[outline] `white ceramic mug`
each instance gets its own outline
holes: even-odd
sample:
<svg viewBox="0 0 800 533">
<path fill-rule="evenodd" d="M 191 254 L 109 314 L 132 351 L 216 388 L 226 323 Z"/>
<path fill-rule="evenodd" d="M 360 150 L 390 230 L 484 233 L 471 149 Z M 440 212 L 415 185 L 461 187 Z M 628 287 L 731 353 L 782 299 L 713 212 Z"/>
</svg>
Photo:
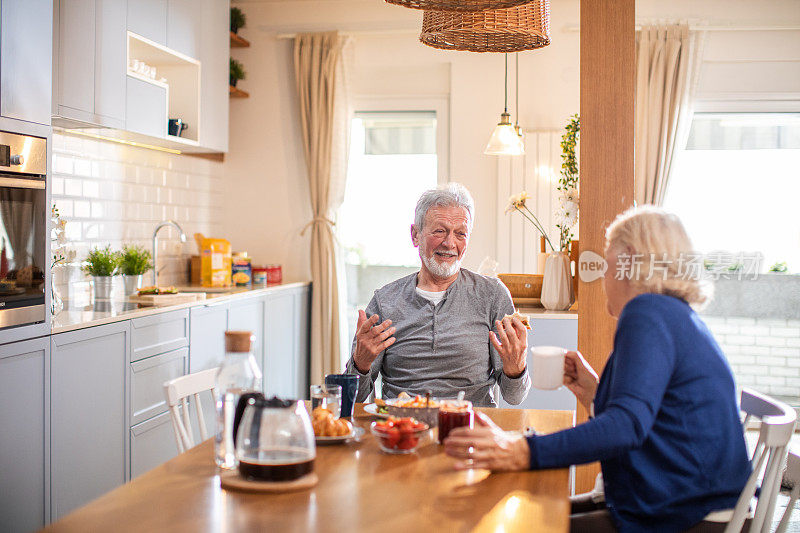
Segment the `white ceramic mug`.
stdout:
<svg viewBox="0 0 800 533">
<path fill-rule="evenodd" d="M 554 390 L 560 387 L 563 383 L 564 367 L 565 355 L 567 350 L 563 348 L 554 346 L 535 346 L 531 348 L 532 360 L 532 383 L 534 388 L 546 390 Z"/>
</svg>

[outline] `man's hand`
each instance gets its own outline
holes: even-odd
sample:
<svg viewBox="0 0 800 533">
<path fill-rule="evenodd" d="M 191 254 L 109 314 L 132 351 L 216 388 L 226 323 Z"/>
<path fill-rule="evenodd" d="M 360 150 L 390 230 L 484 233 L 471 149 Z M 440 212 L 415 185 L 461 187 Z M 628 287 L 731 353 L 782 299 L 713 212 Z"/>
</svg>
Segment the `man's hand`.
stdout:
<svg viewBox="0 0 800 533">
<path fill-rule="evenodd" d="M 503 371 L 509 378 L 517 378 L 522 375 L 526 368 L 527 336 L 527 329 L 518 318 L 512 318 L 507 316 L 502 320 L 494 321 L 498 332 L 490 331 L 490 341 L 497 351 L 503 363 Z"/>
<path fill-rule="evenodd" d="M 359 310 L 359 314 L 356 333 L 356 344 L 353 356 L 355 365 L 360 372 L 364 374 L 368 372 L 372 363 L 379 354 L 394 343 L 396 339 L 391 336 L 396 331 L 396 327 L 389 327 L 393 321 L 387 320 L 378 325 L 379 317 L 376 313 L 367 319 L 365 310 Z"/>
</svg>

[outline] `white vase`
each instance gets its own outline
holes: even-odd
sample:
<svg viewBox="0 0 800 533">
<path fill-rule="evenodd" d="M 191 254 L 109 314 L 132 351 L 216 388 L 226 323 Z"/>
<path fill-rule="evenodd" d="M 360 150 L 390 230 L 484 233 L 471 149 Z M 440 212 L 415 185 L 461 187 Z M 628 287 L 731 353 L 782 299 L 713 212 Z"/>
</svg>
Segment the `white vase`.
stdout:
<svg viewBox="0 0 800 533">
<path fill-rule="evenodd" d="M 573 282 L 571 274 L 570 261 L 568 255 L 563 252 L 555 252 L 547 255 L 544 271 L 541 298 L 541 302 L 544 307 L 549 310 L 567 310 L 574 302 L 574 297 Z"/>
<path fill-rule="evenodd" d="M 536 269 L 537 274 L 543 275 L 545 267 L 547 257 L 549 254 L 545 252 L 538 252 L 537 255 L 537 271 Z"/>
</svg>

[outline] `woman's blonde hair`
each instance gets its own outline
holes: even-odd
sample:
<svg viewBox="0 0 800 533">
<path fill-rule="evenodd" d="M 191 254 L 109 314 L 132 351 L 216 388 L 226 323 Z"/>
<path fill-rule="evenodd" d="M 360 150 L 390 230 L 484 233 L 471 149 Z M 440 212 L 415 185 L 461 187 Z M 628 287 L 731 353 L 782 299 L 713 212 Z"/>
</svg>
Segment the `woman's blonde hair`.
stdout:
<svg viewBox="0 0 800 533">
<path fill-rule="evenodd" d="M 691 240 L 678 216 L 655 206 L 647 205 L 628 209 L 617 217 L 606 230 L 606 251 L 613 246 L 618 250 L 618 272 L 607 272 L 606 275 L 626 275 L 637 292 L 662 294 L 680 298 L 695 308 L 701 308 L 710 301 L 713 289 L 706 279 L 702 255 L 694 251 Z"/>
</svg>

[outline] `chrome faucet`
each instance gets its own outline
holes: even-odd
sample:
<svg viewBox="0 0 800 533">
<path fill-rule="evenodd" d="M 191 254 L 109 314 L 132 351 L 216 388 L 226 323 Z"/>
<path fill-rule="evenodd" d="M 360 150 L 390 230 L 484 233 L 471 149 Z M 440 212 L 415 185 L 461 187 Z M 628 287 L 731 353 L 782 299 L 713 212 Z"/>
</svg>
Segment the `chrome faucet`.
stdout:
<svg viewBox="0 0 800 533">
<path fill-rule="evenodd" d="M 171 225 L 175 227 L 180 233 L 180 239 L 182 243 L 186 243 L 186 237 L 180 225 L 176 222 L 172 220 L 167 220 L 158 224 L 155 229 L 152 236 L 153 244 L 153 285 L 157 287 L 158 285 L 157 278 L 158 280 L 158 266 L 157 262 L 158 254 L 158 232 L 163 227 Z"/>
</svg>

